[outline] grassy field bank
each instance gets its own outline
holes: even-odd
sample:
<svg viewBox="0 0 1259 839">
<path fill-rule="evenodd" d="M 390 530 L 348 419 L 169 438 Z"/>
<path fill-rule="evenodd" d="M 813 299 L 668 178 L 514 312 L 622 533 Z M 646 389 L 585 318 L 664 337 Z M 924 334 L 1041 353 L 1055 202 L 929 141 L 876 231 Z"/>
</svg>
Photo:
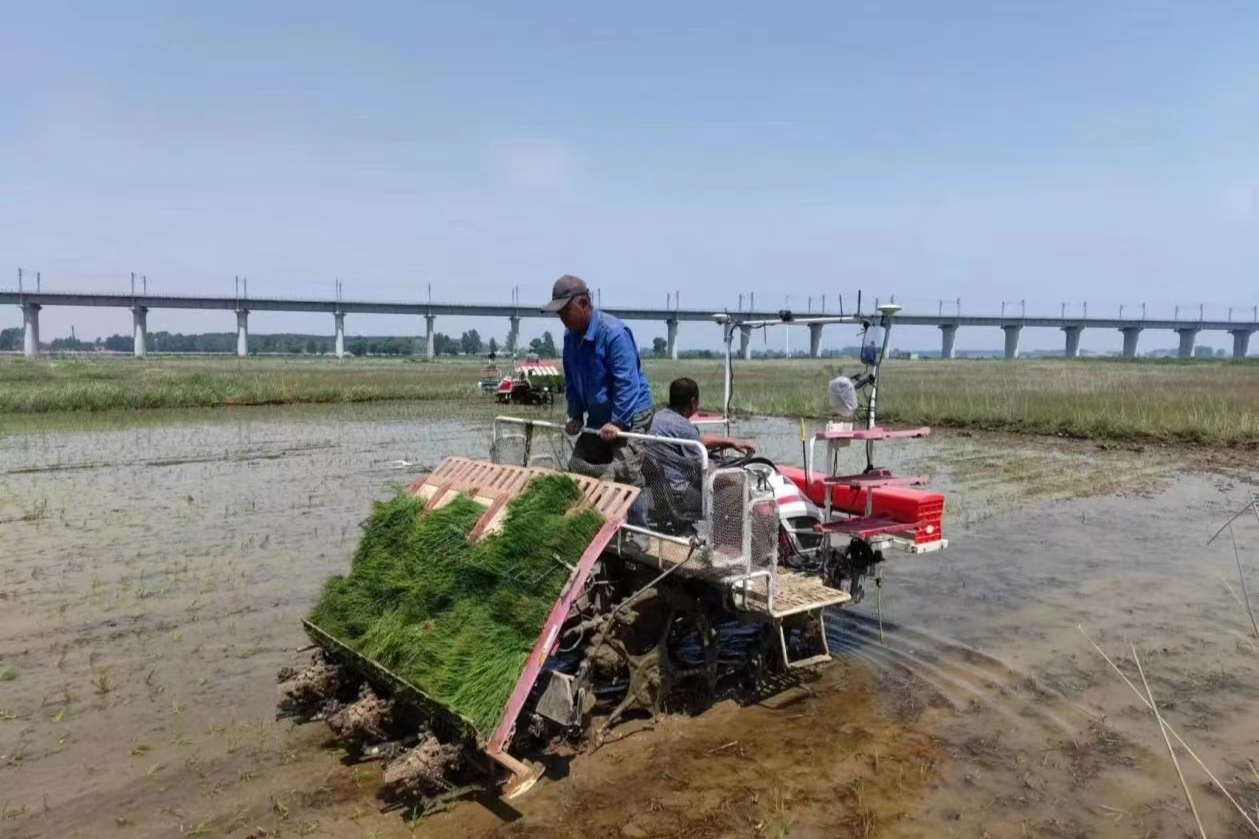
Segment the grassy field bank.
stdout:
<svg viewBox="0 0 1259 839">
<path fill-rule="evenodd" d="M 943 361 L 894 361 L 886 364 L 880 403 L 882 416 L 892 422 L 1104 439 L 1134 439 L 1245 446 L 1259 445 L 1259 365 L 1247 362 L 1131 362 L 1095 360 Z M 407 400 L 488 402 L 473 390 L 481 364 L 461 361 L 424 362 L 387 360 L 165 358 L 148 360 L 0 359 L 0 414 Z M 858 362 L 829 359 L 737 362 L 735 409 L 749 413 L 818 417 L 826 415 L 825 384 L 834 374 L 859 370 Z M 659 402 L 663 401 L 669 380 L 683 374 L 699 381 L 705 403 L 715 409 L 722 398 L 720 361 L 651 361 L 645 363 Z"/>
</svg>

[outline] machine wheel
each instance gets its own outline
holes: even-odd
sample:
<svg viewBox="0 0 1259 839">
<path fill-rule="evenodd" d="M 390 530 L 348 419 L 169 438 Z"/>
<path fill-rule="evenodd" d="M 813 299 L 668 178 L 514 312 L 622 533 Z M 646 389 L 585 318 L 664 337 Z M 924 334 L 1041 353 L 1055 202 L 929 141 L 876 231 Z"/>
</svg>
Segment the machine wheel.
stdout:
<svg viewBox="0 0 1259 839">
<path fill-rule="evenodd" d="M 628 671 L 629 683 L 625 696 L 600 727 L 599 737 L 633 710 L 643 710 L 655 718 L 678 705 L 693 711 L 701 710 L 710 704 L 715 696 L 718 671 L 717 633 L 707 613 L 704 602 L 669 586 L 634 604 L 634 612 L 622 626 L 621 637 L 612 637 L 604 644 L 623 664 Z M 691 666 L 675 657 L 675 646 L 694 634 L 699 645 L 701 662 Z M 631 652 L 630 644 L 635 636 L 647 639 L 648 647 L 639 654 Z"/>
</svg>

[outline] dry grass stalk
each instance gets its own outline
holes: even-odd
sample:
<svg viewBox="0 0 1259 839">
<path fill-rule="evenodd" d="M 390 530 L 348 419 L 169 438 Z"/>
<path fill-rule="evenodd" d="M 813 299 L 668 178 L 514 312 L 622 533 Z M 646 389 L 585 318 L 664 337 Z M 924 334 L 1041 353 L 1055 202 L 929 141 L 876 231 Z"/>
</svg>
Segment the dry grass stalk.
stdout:
<svg viewBox="0 0 1259 839">
<path fill-rule="evenodd" d="M 1252 625 L 1253 630 L 1256 638 L 1259 638 L 1259 626 L 1249 599 L 1243 568 L 1241 563 L 1240 556 L 1233 529 L 1230 524 L 1228 528 L 1238 570 L 1243 599 L 1247 609 Z"/>
<path fill-rule="evenodd" d="M 1197 814 L 1197 807 L 1194 803 L 1194 798 L 1188 790 L 1188 783 L 1185 779 L 1185 774 L 1180 769 L 1180 761 L 1176 760 L 1176 750 L 1172 746 L 1171 738 L 1167 736 L 1167 723 L 1163 722 L 1163 716 L 1158 711 L 1158 704 L 1155 700 L 1155 692 L 1149 688 L 1149 683 L 1146 679 L 1146 672 L 1141 665 L 1141 659 L 1137 654 L 1137 644 L 1128 645 L 1132 650 L 1132 662 L 1137 665 L 1137 673 L 1141 674 L 1141 682 L 1146 688 L 1146 694 L 1149 699 L 1149 709 L 1155 713 L 1155 720 L 1158 724 L 1158 733 L 1162 734 L 1164 743 L 1167 747 L 1167 752 L 1172 758 L 1172 766 L 1176 768 L 1176 776 L 1181 782 L 1181 789 L 1185 791 L 1185 799 L 1188 803 L 1188 809 L 1194 816 L 1194 822 L 1203 839 L 1206 839 L 1206 829 L 1202 827 L 1202 821 Z"/>
<path fill-rule="evenodd" d="M 1199 832 L 1203 839 L 1207 839 L 1207 835 L 1199 817 L 1196 807 L 1167 732 L 1166 725 L 1162 718 L 1145 675 L 1136 650 L 1135 645 L 1129 645 L 1149 702 L 1149 706 L 1155 718 L 1183 790 Z"/>
<path fill-rule="evenodd" d="M 1245 605 L 1232 587 L 1228 580 L 1217 569 L 1216 573 L 1225 587 L 1226 590 L 1239 606 L 1245 606 Z"/>
<path fill-rule="evenodd" d="M 1169 723 L 1164 720 L 1162 724 L 1171 735 L 1199 766 L 1215 786 L 1234 807 L 1255 833 L 1259 835 L 1259 826 L 1241 805 Z M 1114 662 L 1087 634 L 1080 625 L 1076 626 L 1094 649 L 1147 707 L 1152 709 L 1151 703 L 1117 666 Z"/>
</svg>

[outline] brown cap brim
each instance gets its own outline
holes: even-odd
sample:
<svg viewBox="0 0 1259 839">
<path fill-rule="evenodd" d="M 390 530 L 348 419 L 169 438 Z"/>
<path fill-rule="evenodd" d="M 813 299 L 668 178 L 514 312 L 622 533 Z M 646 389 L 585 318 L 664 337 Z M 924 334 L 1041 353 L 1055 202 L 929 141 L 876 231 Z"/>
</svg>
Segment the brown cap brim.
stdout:
<svg viewBox="0 0 1259 839">
<path fill-rule="evenodd" d="M 543 309 L 544 312 L 557 312 L 570 302 L 576 295 L 571 295 L 566 297 L 551 300 Z"/>
</svg>

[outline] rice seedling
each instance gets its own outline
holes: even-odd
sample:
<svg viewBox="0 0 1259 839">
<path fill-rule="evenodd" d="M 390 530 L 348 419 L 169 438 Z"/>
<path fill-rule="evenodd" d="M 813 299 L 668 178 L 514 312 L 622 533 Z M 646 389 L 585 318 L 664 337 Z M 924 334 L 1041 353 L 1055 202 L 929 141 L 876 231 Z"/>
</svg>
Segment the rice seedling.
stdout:
<svg viewBox="0 0 1259 839">
<path fill-rule="evenodd" d="M 479 731 L 487 732 L 498 720 L 528 654 L 568 576 L 568 565 L 574 564 L 602 522 L 597 511 L 567 512 L 580 498 L 580 488 L 565 475 L 538 477 L 527 491 L 510 503 L 502 532 L 471 545 L 465 538 L 485 509 L 465 497 L 420 517 L 420 501 L 401 491 L 389 501 L 376 503 L 347 576 L 330 578 L 310 619 L 315 625 L 416 685 L 437 701 L 472 721 Z"/>
<path fill-rule="evenodd" d="M 201 822 L 197 822 L 194 826 L 182 831 L 186 836 L 208 836 L 214 832 L 214 819 L 211 818 Z"/>
<path fill-rule="evenodd" d="M 74 700 L 67 687 L 63 685 L 48 692 L 42 697 L 40 708 L 51 705 L 60 704 L 70 705 Z"/>
<path fill-rule="evenodd" d="M 18 677 L 18 672 L 17 668 L 11 665 L 0 663 L 0 682 L 15 681 Z"/>
<path fill-rule="evenodd" d="M 107 671 L 100 671 L 89 680 L 96 694 L 104 696 L 112 692 L 116 686 L 112 679 Z"/>
</svg>

